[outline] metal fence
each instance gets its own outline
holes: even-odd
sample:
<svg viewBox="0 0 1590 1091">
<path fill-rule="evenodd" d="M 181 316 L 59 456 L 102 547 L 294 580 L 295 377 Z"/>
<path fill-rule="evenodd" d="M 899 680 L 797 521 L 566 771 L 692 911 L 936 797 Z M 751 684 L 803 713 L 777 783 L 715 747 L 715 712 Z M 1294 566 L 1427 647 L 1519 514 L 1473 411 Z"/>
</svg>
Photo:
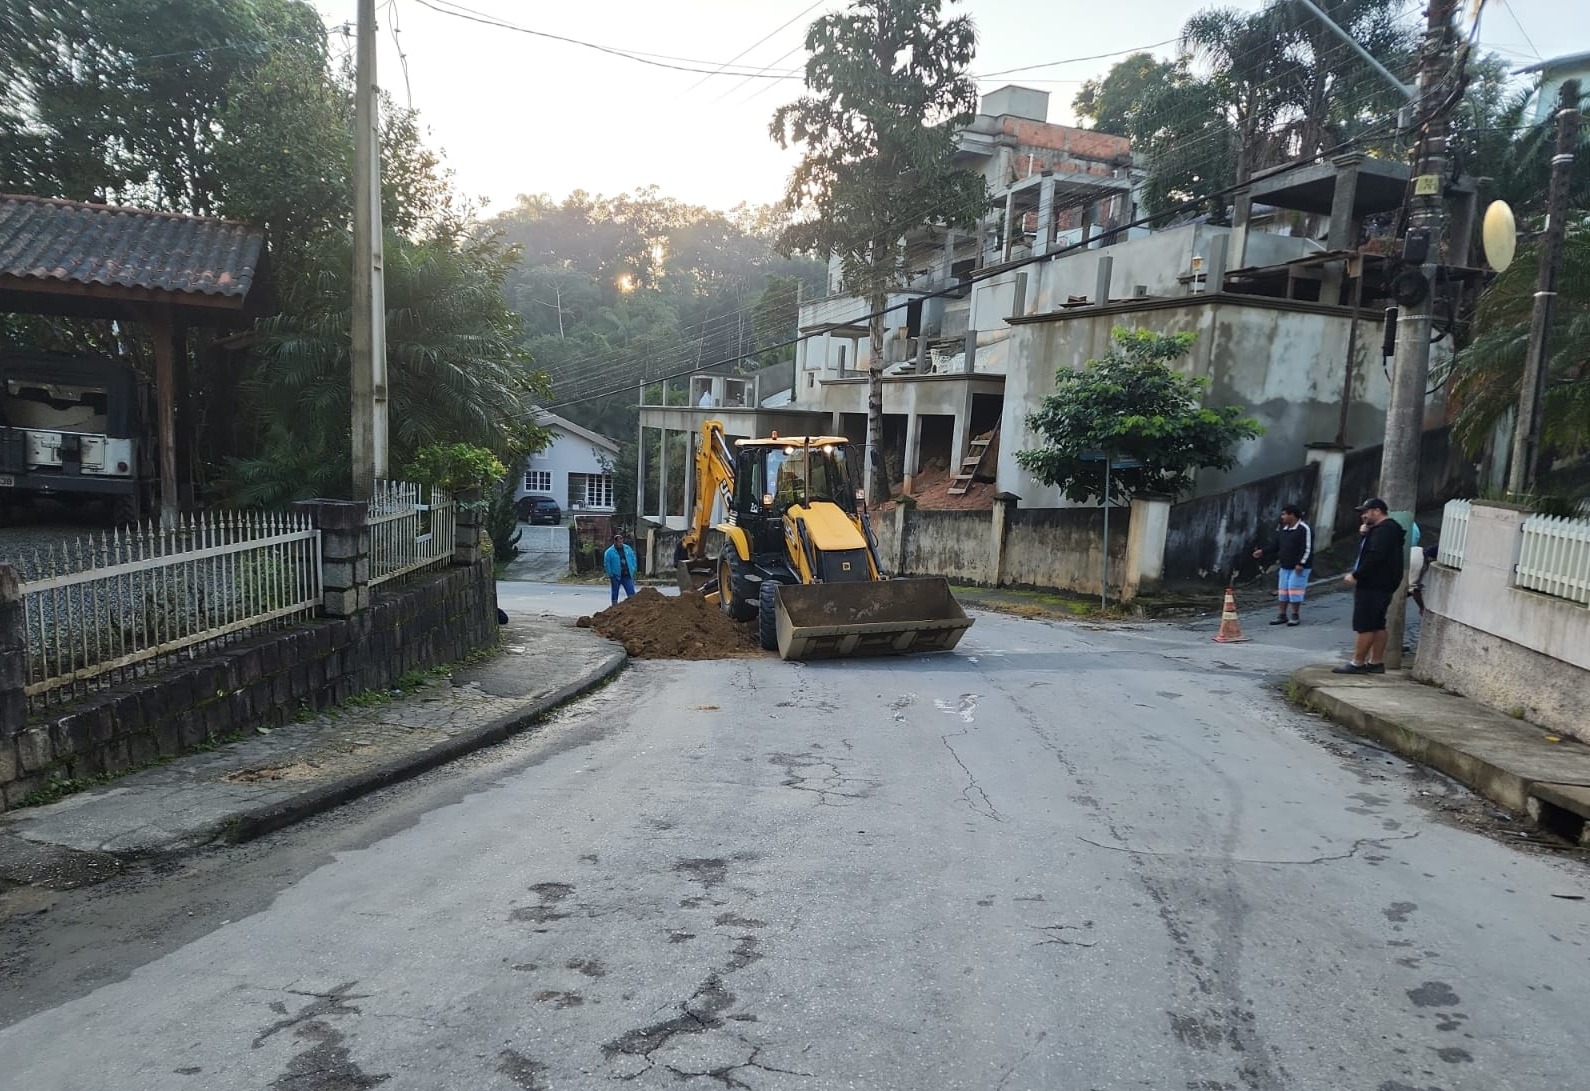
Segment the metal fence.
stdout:
<svg viewBox="0 0 1590 1091">
<path fill-rule="evenodd" d="M 1438 563 L 1458 569 L 1463 568 L 1464 552 L 1468 529 L 1471 501 L 1455 499 L 1447 502 L 1444 508 L 1437 558 Z"/>
<path fill-rule="evenodd" d="M 1590 519 L 1572 519 L 1536 514 L 1529 517 L 1523 525 L 1520 558 L 1516 571 L 1516 585 L 1590 605 Z"/>
<path fill-rule="evenodd" d="M 173 527 L 145 526 L 59 543 L 17 558 L 28 652 L 25 690 L 31 704 L 46 704 L 113 683 L 290 620 L 312 616 L 322 600 L 320 534 L 305 515 L 223 512 L 185 519 Z"/>
<path fill-rule="evenodd" d="M 370 585 L 374 586 L 425 569 L 449 563 L 454 554 L 456 509 L 454 499 L 441 490 L 403 482 L 377 481 L 369 507 L 368 521 L 370 532 Z"/>
</svg>

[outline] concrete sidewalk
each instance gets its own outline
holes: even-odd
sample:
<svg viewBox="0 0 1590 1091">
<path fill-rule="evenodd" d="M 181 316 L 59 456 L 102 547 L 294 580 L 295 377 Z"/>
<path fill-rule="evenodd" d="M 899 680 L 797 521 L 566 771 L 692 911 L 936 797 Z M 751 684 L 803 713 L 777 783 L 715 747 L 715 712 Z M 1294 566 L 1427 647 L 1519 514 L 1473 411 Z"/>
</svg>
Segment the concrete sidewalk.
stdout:
<svg viewBox="0 0 1590 1091">
<path fill-rule="evenodd" d="M 1444 690 L 1414 681 L 1405 671 L 1376 676 L 1336 675 L 1328 665 L 1299 668 L 1292 677 L 1299 699 L 1342 726 L 1381 743 L 1397 753 L 1442 772 L 1516 813 L 1527 814 L 1543 827 L 1572 841 L 1590 842 L 1585 819 L 1590 819 L 1590 747 Z"/>
<path fill-rule="evenodd" d="M 525 730 L 552 709 L 602 683 L 625 665 L 624 649 L 560 617 L 520 613 L 503 627 L 500 651 L 482 662 L 426 678 L 412 689 L 384 694 L 205 752 L 188 754 L 43 806 L 0 814 L 0 881 L 67 888 L 114 874 L 124 859 L 165 854 L 220 841 L 244 841 L 301 820 Z"/>
</svg>

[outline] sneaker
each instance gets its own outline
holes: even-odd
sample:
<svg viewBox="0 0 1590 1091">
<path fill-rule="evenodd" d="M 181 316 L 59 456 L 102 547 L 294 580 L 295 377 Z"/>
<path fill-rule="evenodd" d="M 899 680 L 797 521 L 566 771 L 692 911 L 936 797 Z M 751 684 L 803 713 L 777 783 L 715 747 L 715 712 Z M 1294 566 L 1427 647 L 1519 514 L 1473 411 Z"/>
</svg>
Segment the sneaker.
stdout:
<svg viewBox="0 0 1590 1091">
<path fill-rule="evenodd" d="M 1300 626 L 1301 622 L 1299 618 L 1294 617 L 1287 622 L 1288 626 L 1295 627 Z"/>
<path fill-rule="evenodd" d="M 1287 624 L 1287 619 L 1283 616 L 1270 620 L 1269 624 L 1274 626 Z"/>
<path fill-rule="evenodd" d="M 1378 663 L 1376 664 L 1366 664 L 1363 668 L 1363 673 L 1376 674 L 1386 674 L 1384 663 Z"/>
<path fill-rule="evenodd" d="M 1333 673 L 1348 675 L 1364 674 L 1371 673 L 1371 668 L 1366 665 L 1362 665 L 1349 662 L 1349 663 L 1333 668 Z"/>
</svg>

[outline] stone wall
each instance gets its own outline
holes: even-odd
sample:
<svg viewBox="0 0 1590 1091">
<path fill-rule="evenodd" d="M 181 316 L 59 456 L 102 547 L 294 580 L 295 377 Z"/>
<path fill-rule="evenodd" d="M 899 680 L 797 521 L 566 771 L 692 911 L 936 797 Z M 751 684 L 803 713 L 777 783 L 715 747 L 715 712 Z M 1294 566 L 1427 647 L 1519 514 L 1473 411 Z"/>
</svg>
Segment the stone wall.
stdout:
<svg viewBox="0 0 1590 1091">
<path fill-rule="evenodd" d="M 56 782 L 117 773 L 246 731 L 277 726 L 368 690 L 390 688 L 403 674 L 449 663 L 497 643 L 496 589 L 490 558 L 482 555 L 479 513 L 468 503 L 459 506 L 452 566 L 399 585 L 370 586 L 368 511 L 363 502 L 311 501 L 301 504 L 320 531 L 323 600 L 319 619 L 256 635 L 199 658 L 94 693 L 70 705 L 29 712 L 24 692 L 27 651 L 18 580 L 10 566 L 0 565 L 0 811 Z"/>
<path fill-rule="evenodd" d="M 364 691 L 390 688 L 403 674 L 452 662 L 497 643 L 496 590 L 488 558 L 467 566 L 453 567 L 386 593 L 376 592 L 369 608 L 350 617 L 321 619 L 263 635 L 143 680 L 106 690 L 63 710 L 49 710 L 0 735 L 0 809 L 5 809 L 57 779 L 79 779 L 120 772 L 246 731 L 280 726 L 307 711 L 325 708 Z"/>
</svg>

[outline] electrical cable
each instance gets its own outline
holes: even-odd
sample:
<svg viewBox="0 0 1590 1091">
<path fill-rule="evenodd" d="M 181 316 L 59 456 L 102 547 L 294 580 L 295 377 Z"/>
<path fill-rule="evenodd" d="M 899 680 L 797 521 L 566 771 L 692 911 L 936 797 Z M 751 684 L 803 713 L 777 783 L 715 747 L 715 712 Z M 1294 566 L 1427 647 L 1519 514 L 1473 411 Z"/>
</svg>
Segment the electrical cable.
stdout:
<svg viewBox="0 0 1590 1091">
<path fill-rule="evenodd" d="M 970 278 L 972 285 L 1041 261 L 1049 261 L 1087 246 L 1092 240 L 1084 240 L 1048 254 L 1036 255 L 1005 264 L 988 275 Z M 958 286 L 925 293 L 906 303 L 893 304 L 859 317 L 854 321 L 867 321 L 899 310 L 921 300 L 946 297 L 963 289 Z M 637 384 L 632 382 L 603 392 L 583 397 L 565 399 L 540 408 L 553 411 L 626 392 Z M 1338 155 L 1363 139 L 1366 134 L 1361 135 L 1289 165 L 1296 167 Z M 700 371 L 733 363 L 733 358 L 647 380 L 646 384 L 682 378 Z M 772 351 L 796 345 L 812 338 L 814 334 L 805 334 L 765 347 L 760 351 Z M 1163 218 L 1163 213 L 1143 217 L 1121 226 L 1117 231 L 1147 225 Z M 1224 188 L 1216 196 L 1229 196 L 1249 184 L 1252 180 Z M 1201 200 L 1183 203 L 1181 210 L 1191 210 L 1204 204 Z M 1394 125 L 1394 120 L 1377 127 L 1374 131 Z"/>
<path fill-rule="evenodd" d="M 442 14 L 493 27 L 577 46 L 650 66 L 673 70 L 708 75 L 736 75 L 773 80 L 801 79 L 799 72 L 774 73 L 765 69 L 748 72 L 726 70 L 731 66 L 724 64 L 709 68 L 714 62 L 683 58 L 658 59 L 667 56 L 613 47 L 527 27 L 507 21 L 451 3 L 444 7 L 448 0 L 414 0 L 420 5 Z"/>
<path fill-rule="evenodd" d="M 569 393 L 569 399 L 558 404 L 570 404 L 588 399 L 581 396 L 592 386 L 607 376 L 630 375 L 641 361 L 631 356 L 590 355 L 560 362 L 556 370 L 563 372 L 579 369 L 585 373 L 576 390 Z M 675 349 L 664 354 L 660 360 L 655 354 L 647 361 L 646 376 L 654 374 L 650 365 L 660 363 L 664 366 L 695 354 L 700 347 L 721 331 L 712 329 L 715 322 L 721 326 L 736 320 L 737 312 L 729 312 L 719 318 L 704 321 L 696 337 L 685 336 Z M 1227 137 L 1224 133 L 1216 132 L 1178 146 L 1178 151 L 1184 153 L 1190 147 Z M 1371 93 L 1358 100 L 1345 104 L 1349 107 L 1358 108 L 1380 97 L 1378 93 Z M 1063 189 L 1056 194 L 1056 208 L 1068 207 L 1061 202 L 1073 192 Z M 1342 44 L 1318 60 L 1321 65 L 1326 64 L 1334 53 L 1350 48 Z M 1354 138 L 1355 142 L 1368 139 L 1380 129 L 1366 129 Z M 913 220 L 910 224 L 900 223 L 902 229 L 917 226 L 922 220 Z M 1174 212 L 1165 212 L 1148 219 L 1159 220 Z M 773 346 L 761 346 L 751 351 L 769 351 Z M 619 390 L 631 388 L 635 382 L 625 382 Z M 1182 206 L 1187 209 L 1196 208 L 1196 204 Z M 1077 195 L 1087 192 L 1084 185 Z M 679 374 L 688 374 L 696 369 L 690 369 Z M 606 366 L 590 367 L 593 363 Z M 1269 83 L 1281 83 L 1278 79 Z"/>
</svg>

